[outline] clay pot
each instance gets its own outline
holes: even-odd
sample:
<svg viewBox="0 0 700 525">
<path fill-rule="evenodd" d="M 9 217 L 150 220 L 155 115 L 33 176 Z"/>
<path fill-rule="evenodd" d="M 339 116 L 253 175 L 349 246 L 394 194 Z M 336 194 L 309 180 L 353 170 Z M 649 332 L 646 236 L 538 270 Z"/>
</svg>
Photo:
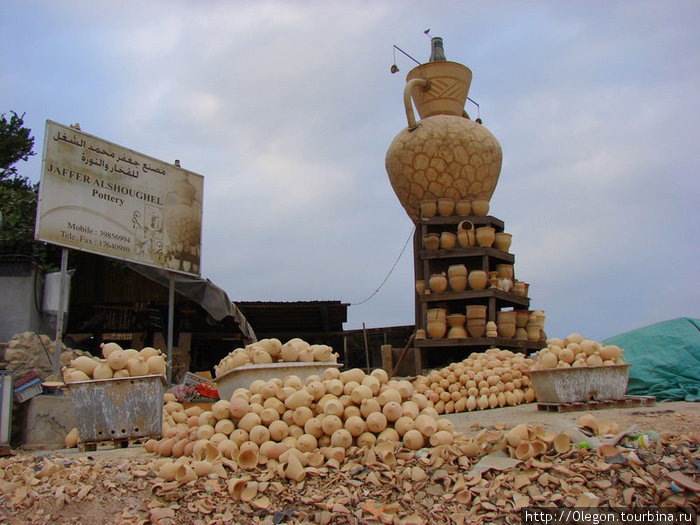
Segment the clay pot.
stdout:
<svg viewBox="0 0 700 525">
<path fill-rule="evenodd" d="M 437 250 L 440 245 L 440 235 L 436 233 L 430 233 L 423 236 L 423 245 L 426 250 Z"/>
<path fill-rule="evenodd" d="M 468 279 L 468 284 L 471 289 L 478 290 L 485 289 L 488 283 L 488 277 L 485 271 L 479 270 L 474 270 L 469 272 Z"/>
<path fill-rule="evenodd" d="M 434 320 L 446 321 L 447 315 L 447 310 L 444 308 L 432 308 L 427 310 L 427 321 Z"/>
<path fill-rule="evenodd" d="M 489 209 L 489 201 L 485 199 L 476 199 L 471 201 L 472 213 L 476 216 L 487 216 Z"/>
<path fill-rule="evenodd" d="M 498 323 L 502 322 L 516 324 L 516 311 L 512 310 L 508 310 L 506 311 L 501 311 L 497 312 L 497 321 Z"/>
<path fill-rule="evenodd" d="M 423 447 L 425 443 L 425 439 L 423 435 L 419 430 L 415 429 L 410 429 L 404 434 L 403 439 L 403 444 L 407 449 L 412 450 L 417 450 Z"/>
<path fill-rule="evenodd" d="M 457 236 L 459 244 L 462 248 L 467 248 L 475 245 L 476 241 L 474 225 L 471 221 L 466 220 L 459 223 L 457 231 Z"/>
<path fill-rule="evenodd" d="M 437 211 L 438 215 L 443 216 L 449 216 L 453 215 L 455 207 L 455 200 L 448 198 L 439 198 L 437 202 Z"/>
<path fill-rule="evenodd" d="M 471 216 L 472 210 L 471 201 L 467 199 L 459 199 L 455 204 L 455 214 L 462 217 Z"/>
<path fill-rule="evenodd" d="M 453 265 L 448 268 L 448 280 L 450 287 L 453 291 L 464 291 L 467 287 L 467 277 L 468 273 L 467 269 L 465 265 Z"/>
<path fill-rule="evenodd" d="M 163 463 L 158 471 L 158 475 L 166 481 L 174 481 L 177 469 L 178 469 L 179 465 L 171 461 Z"/>
<path fill-rule="evenodd" d="M 524 297 L 525 295 L 525 286 L 523 282 L 515 280 L 517 281 L 513 282 L 512 293 L 516 294 L 516 295 Z"/>
<path fill-rule="evenodd" d="M 440 293 L 444 292 L 447 288 L 448 282 L 446 275 L 443 273 L 439 274 L 434 274 L 430 276 L 429 282 L 429 286 L 431 291 L 435 293 Z"/>
<path fill-rule="evenodd" d="M 185 483 L 197 479 L 197 474 L 191 466 L 187 464 L 180 464 L 176 470 L 175 475 L 175 480 L 181 483 Z"/>
<path fill-rule="evenodd" d="M 506 434 L 506 439 L 509 445 L 513 447 L 518 447 L 522 442 L 527 440 L 529 436 L 527 425 L 523 423 L 515 426 Z"/>
<path fill-rule="evenodd" d="M 468 333 L 472 337 L 481 337 L 485 334 L 486 328 L 486 323 L 485 319 L 468 319 L 466 324 Z"/>
<path fill-rule="evenodd" d="M 484 226 L 476 228 L 476 242 L 479 246 L 486 247 L 490 247 L 493 245 L 495 238 L 495 228 L 488 226 Z"/>
<path fill-rule="evenodd" d="M 497 232 L 495 234 L 494 247 L 499 250 L 507 252 L 510 247 L 512 239 L 512 234 L 503 232 Z"/>
<path fill-rule="evenodd" d="M 522 341 L 528 340 L 527 332 L 525 328 L 521 328 L 516 326 L 516 328 L 514 338 L 517 340 L 524 340 Z"/>
<path fill-rule="evenodd" d="M 522 461 L 529 459 L 534 456 L 534 449 L 530 443 L 526 441 L 519 444 L 516 448 L 514 454 L 516 458 Z"/>
<path fill-rule="evenodd" d="M 146 360 L 148 367 L 148 373 L 155 375 L 166 375 L 166 364 L 165 357 L 161 355 L 155 355 L 150 357 Z"/>
<path fill-rule="evenodd" d="M 511 339 L 515 336 L 516 328 L 515 322 L 498 321 L 497 325 L 498 327 L 498 334 L 502 337 Z"/>
<path fill-rule="evenodd" d="M 456 234 L 447 231 L 443 231 L 440 236 L 440 248 L 447 250 L 451 250 L 455 248 L 457 242 L 457 238 Z"/>
<path fill-rule="evenodd" d="M 553 441 L 553 445 L 554 449 L 557 454 L 568 452 L 571 446 L 571 441 L 568 435 L 561 433 L 555 437 Z"/>
<path fill-rule="evenodd" d="M 496 267 L 497 274 L 499 277 L 506 278 L 512 280 L 514 273 L 512 264 L 497 264 Z"/>
<path fill-rule="evenodd" d="M 538 325 L 528 323 L 525 328 L 527 333 L 527 337 L 530 342 L 536 342 L 540 340 L 541 331 Z"/>
<path fill-rule="evenodd" d="M 447 337 L 451 339 L 466 338 L 467 334 L 464 326 L 466 319 L 466 315 L 462 314 L 452 314 L 447 317 L 447 320 L 451 328 L 450 329 Z"/>
<path fill-rule="evenodd" d="M 435 216 L 437 212 L 437 200 L 425 200 L 420 202 L 420 207 L 421 217 L 426 218 L 430 218 Z"/>
<path fill-rule="evenodd" d="M 254 442 L 247 441 L 240 445 L 237 458 L 237 462 L 242 469 L 252 469 L 256 467 L 259 459 L 259 448 Z"/>
<path fill-rule="evenodd" d="M 525 310 L 515 310 L 515 320 L 517 328 L 525 328 L 529 319 L 529 311 Z"/>
<path fill-rule="evenodd" d="M 485 319 L 487 311 L 487 306 L 481 305 L 468 305 L 466 308 L 467 319 Z"/>
<path fill-rule="evenodd" d="M 427 323 L 426 331 L 429 338 L 435 339 L 439 339 L 444 337 L 447 331 L 446 321 L 434 320 L 429 320 Z"/>
<path fill-rule="evenodd" d="M 425 292 L 425 281 L 423 280 L 416 280 L 416 292 L 420 295 L 424 294 Z"/>
</svg>

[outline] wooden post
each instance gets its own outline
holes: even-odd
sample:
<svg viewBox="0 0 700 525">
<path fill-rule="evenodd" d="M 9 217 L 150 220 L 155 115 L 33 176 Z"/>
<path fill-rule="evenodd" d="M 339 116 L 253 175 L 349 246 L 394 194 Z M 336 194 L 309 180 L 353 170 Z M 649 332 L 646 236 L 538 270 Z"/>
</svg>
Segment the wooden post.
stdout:
<svg viewBox="0 0 700 525">
<path fill-rule="evenodd" d="M 167 384 L 170 385 L 172 381 L 173 350 L 174 318 L 175 281 L 175 272 L 169 272 L 169 294 L 168 317 L 167 342 L 167 368 L 166 370 Z"/>
<path fill-rule="evenodd" d="M 365 324 L 363 321 L 363 333 L 365 352 L 366 364 L 366 368 L 368 374 L 370 371 L 370 362 L 368 344 L 367 334 L 365 326 Z"/>
<path fill-rule="evenodd" d="M 63 305 L 66 295 L 67 266 L 68 256 L 68 248 L 63 247 L 61 253 L 61 261 L 60 280 L 56 327 L 55 347 L 53 363 L 53 374 L 60 374 L 61 344 L 63 328 L 63 318 L 64 314 L 63 309 Z"/>
</svg>

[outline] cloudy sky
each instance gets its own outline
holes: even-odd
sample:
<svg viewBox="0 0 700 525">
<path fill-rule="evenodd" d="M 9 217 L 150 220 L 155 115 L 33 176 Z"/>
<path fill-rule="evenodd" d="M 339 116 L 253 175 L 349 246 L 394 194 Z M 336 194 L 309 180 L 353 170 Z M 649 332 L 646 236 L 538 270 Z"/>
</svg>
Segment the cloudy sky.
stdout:
<svg viewBox="0 0 700 525">
<path fill-rule="evenodd" d="M 204 176 L 203 275 L 222 287 L 234 301 L 338 300 L 358 304 L 376 291 L 396 260 L 413 227 L 391 189 L 384 167 L 385 153 L 394 136 L 406 126 L 400 94 L 412 61 L 397 52 L 398 75 L 390 75 L 394 44 L 422 62 L 429 58 L 429 41 L 423 30 L 444 38 L 447 58 L 467 65 L 474 72 L 469 96 L 478 102 L 480 117 L 503 146 L 503 169 L 491 203 L 491 214 L 502 219 L 513 238 L 516 277 L 530 283 L 531 307 L 545 310 L 547 335 L 560 337 L 574 331 L 598 340 L 659 321 L 682 316 L 700 317 L 699 283 L 700 193 L 700 3 L 693 1 L 477 1 L 467 2 L 363 1 L 66 1 L 0 0 L 1 111 L 23 113 L 36 138 L 36 157 L 20 166 L 21 173 L 38 182 L 45 119 L 67 124 L 79 122 L 83 131 L 186 168 Z M 409 246 L 385 284 L 369 302 L 349 306 L 347 329 L 412 324 L 414 289 L 412 252 Z"/>
</svg>

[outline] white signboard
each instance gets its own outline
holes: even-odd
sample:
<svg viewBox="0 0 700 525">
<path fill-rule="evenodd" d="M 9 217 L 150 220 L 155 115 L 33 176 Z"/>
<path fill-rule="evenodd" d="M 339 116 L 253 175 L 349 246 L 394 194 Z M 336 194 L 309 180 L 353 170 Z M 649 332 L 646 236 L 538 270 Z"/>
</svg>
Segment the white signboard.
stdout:
<svg viewBox="0 0 700 525">
<path fill-rule="evenodd" d="M 200 267 L 203 177 L 179 167 L 130 150 L 72 128 L 47 120 L 46 125 L 38 207 L 35 231 L 35 239 L 62 246 L 184 273 L 199 275 Z"/>
</svg>

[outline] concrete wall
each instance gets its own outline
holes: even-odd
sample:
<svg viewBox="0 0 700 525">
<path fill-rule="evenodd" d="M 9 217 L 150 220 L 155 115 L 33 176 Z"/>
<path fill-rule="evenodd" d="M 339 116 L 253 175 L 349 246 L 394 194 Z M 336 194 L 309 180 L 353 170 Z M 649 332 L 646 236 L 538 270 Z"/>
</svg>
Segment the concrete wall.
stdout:
<svg viewBox="0 0 700 525">
<path fill-rule="evenodd" d="M 42 329 L 42 317 L 40 310 L 42 305 L 43 285 L 42 275 L 38 267 L 31 263 L 25 262 L 1 262 L 0 267 L 0 342 L 9 341 L 13 335 L 27 331 L 38 332 Z"/>
</svg>

